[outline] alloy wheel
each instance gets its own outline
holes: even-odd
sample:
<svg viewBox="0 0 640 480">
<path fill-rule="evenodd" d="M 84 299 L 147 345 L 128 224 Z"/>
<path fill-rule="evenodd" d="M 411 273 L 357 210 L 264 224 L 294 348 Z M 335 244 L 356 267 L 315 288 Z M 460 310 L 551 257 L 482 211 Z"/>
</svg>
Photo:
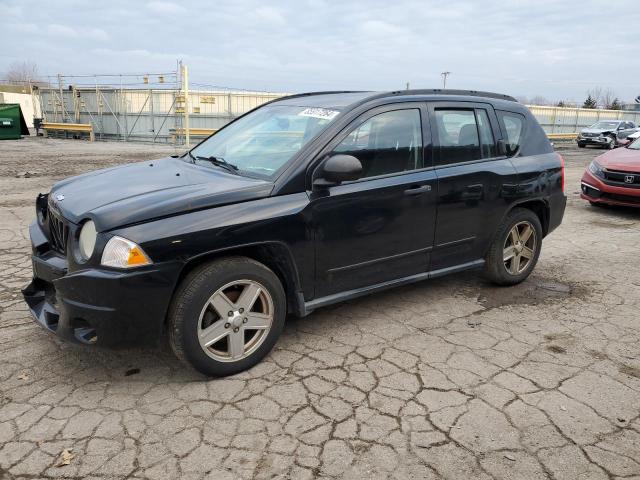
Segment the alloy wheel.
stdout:
<svg viewBox="0 0 640 480">
<path fill-rule="evenodd" d="M 274 317 L 274 309 L 273 300 L 267 289 L 261 284 L 252 280 L 238 280 L 229 283 L 218 289 L 208 300 L 201 312 L 198 323 L 198 337 L 200 345 L 206 354 L 217 361 L 226 362 L 234 362 L 245 358 L 252 354 L 265 340 L 272 325 Z"/>
<path fill-rule="evenodd" d="M 505 267 L 508 273 L 512 275 L 518 275 L 525 271 L 534 259 L 537 246 L 536 232 L 533 226 L 527 221 L 523 221 L 514 225 L 508 234 L 503 247 L 503 259 Z"/>
</svg>

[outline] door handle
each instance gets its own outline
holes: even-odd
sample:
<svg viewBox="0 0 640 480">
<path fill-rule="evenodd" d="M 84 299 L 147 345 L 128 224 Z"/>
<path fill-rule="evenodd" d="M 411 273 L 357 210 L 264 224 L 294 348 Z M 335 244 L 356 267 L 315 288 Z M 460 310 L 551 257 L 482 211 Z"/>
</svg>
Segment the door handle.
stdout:
<svg viewBox="0 0 640 480">
<path fill-rule="evenodd" d="M 422 186 L 414 186 L 404 191 L 405 195 L 419 195 L 423 193 L 431 191 L 431 186 L 429 185 L 424 185 Z"/>
</svg>

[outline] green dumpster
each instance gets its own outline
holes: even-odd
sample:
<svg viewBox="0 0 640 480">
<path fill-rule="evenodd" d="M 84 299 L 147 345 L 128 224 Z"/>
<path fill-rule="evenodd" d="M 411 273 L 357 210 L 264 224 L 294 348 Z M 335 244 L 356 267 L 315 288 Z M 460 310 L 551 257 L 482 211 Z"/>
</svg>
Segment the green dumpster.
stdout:
<svg viewBox="0 0 640 480">
<path fill-rule="evenodd" d="M 20 139 L 22 135 L 29 135 L 29 131 L 21 111 L 20 104 L 0 104 L 0 140 L 11 139 Z"/>
</svg>

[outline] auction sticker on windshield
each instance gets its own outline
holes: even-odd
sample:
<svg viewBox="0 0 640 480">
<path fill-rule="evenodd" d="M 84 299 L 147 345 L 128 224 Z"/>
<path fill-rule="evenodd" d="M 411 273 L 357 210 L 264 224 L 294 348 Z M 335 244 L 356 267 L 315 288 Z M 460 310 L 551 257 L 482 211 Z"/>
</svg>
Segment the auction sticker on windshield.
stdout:
<svg viewBox="0 0 640 480">
<path fill-rule="evenodd" d="M 332 110 L 323 108 L 307 108 L 299 113 L 298 114 L 299 116 L 314 117 L 312 118 L 326 119 L 330 120 L 339 114 L 339 111 Z"/>
</svg>

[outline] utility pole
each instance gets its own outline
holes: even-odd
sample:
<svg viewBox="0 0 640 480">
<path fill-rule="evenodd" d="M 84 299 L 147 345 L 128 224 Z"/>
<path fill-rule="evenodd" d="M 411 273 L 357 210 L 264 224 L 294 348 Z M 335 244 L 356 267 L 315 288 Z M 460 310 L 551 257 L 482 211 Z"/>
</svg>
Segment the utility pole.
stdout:
<svg viewBox="0 0 640 480">
<path fill-rule="evenodd" d="M 446 87 L 447 77 L 453 72 L 447 71 L 443 72 L 441 74 L 443 78 L 443 88 L 446 89 Z"/>
<path fill-rule="evenodd" d="M 188 69 L 186 65 L 180 63 L 184 100 L 184 118 L 185 140 L 185 145 L 188 149 L 190 146 L 190 139 L 189 116 L 189 97 L 188 74 Z"/>
</svg>

